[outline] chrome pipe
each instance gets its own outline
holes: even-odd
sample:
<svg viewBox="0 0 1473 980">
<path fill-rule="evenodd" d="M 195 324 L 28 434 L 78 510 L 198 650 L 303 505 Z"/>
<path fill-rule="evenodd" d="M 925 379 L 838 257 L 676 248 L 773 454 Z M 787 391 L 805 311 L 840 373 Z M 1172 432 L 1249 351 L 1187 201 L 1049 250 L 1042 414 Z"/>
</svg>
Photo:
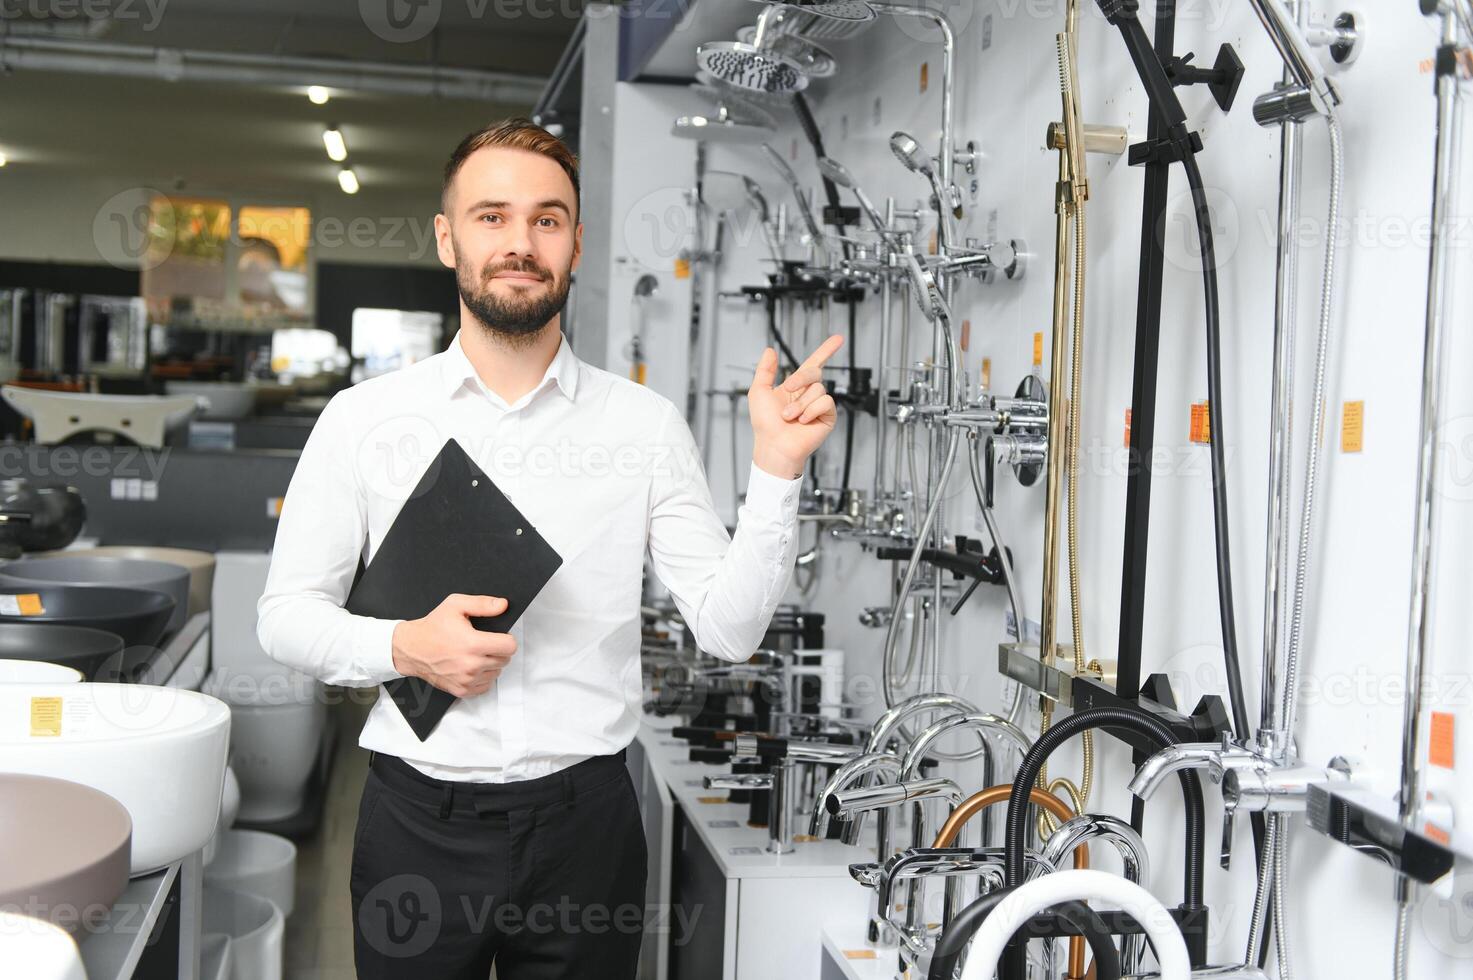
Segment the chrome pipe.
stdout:
<svg viewBox="0 0 1473 980">
<path fill-rule="evenodd" d="M 1300 249 L 1297 237 L 1300 215 L 1303 133 L 1300 123 L 1289 120 L 1282 125 L 1275 296 L 1275 319 L 1269 465 L 1268 526 L 1266 539 L 1263 666 L 1261 681 L 1260 737 L 1269 736 L 1275 743 L 1270 751 L 1277 755 L 1283 727 L 1280 687 L 1283 671 L 1286 590 L 1289 570 L 1287 542 L 1293 474 L 1288 461 L 1293 445 L 1292 415 L 1297 319 L 1298 275 Z"/>
<path fill-rule="evenodd" d="M 1437 81 L 1437 125 L 1432 212 L 1432 232 L 1425 317 L 1424 363 L 1420 417 L 1416 512 L 1413 543 L 1413 567 L 1402 731 L 1399 815 L 1404 825 L 1413 825 L 1419 812 L 1423 781 L 1422 732 L 1423 686 L 1433 623 L 1433 574 L 1437 554 L 1436 531 L 1439 513 L 1437 483 L 1440 471 L 1437 440 L 1446 385 L 1445 344 L 1453 280 L 1451 224 L 1456 204 L 1461 162 L 1461 84 L 1455 66 L 1452 71 L 1442 70 Z M 1410 879 L 1399 875 L 1396 887 L 1398 913 L 1393 975 L 1407 977 L 1409 919 L 1418 890 Z M 1454 11 L 1442 9 L 1441 46 L 1456 49 L 1458 42 L 1458 22 Z"/>
</svg>

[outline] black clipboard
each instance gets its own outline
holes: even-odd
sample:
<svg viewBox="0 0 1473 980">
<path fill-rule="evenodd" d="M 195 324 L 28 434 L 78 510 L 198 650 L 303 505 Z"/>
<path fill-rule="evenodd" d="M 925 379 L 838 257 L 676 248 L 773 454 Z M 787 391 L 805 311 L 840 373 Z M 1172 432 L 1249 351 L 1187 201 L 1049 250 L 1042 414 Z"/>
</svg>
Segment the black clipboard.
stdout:
<svg viewBox="0 0 1473 980">
<path fill-rule="evenodd" d="M 345 606 L 350 613 L 388 619 L 418 619 L 428 614 L 452 593 L 506 597 L 508 609 L 498 616 L 472 618 L 476 629 L 507 633 L 560 566 L 563 560 L 453 438 L 438 453 L 401 509 L 371 561 L 355 581 Z M 457 699 L 420 678 L 401 677 L 383 685 L 418 738 L 423 742 Z"/>
</svg>

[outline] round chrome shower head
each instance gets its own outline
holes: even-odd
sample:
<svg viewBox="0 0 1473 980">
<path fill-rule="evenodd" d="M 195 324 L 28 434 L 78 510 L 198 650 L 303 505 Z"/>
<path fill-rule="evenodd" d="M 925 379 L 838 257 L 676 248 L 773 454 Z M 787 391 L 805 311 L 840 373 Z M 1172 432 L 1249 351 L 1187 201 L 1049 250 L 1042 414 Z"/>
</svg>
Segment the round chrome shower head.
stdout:
<svg viewBox="0 0 1473 980">
<path fill-rule="evenodd" d="M 756 0 L 768 6 L 778 8 L 785 14 L 778 30 L 786 34 L 797 34 L 809 39 L 847 39 L 864 30 L 876 19 L 877 13 L 871 4 L 862 0 L 829 0 L 825 2 L 810 0 Z"/>
<path fill-rule="evenodd" d="M 679 138 L 721 143 L 750 144 L 763 143 L 772 136 L 773 128 L 760 123 L 740 121 L 728 117 L 695 115 L 677 117 L 672 124 L 671 134 Z"/>
<path fill-rule="evenodd" d="M 930 162 L 915 139 L 904 131 L 895 131 L 890 138 L 889 144 L 893 153 L 907 169 L 927 176 L 931 168 Z"/>
<path fill-rule="evenodd" d="M 806 89 L 808 78 L 797 63 L 785 55 L 774 51 L 761 49 L 739 41 L 729 42 L 712 42 L 698 46 L 696 54 L 698 67 L 732 85 L 745 90 L 777 94 L 789 94 Z"/>
<path fill-rule="evenodd" d="M 809 78 L 829 78 L 837 73 L 837 62 L 833 55 L 821 46 L 803 37 L 793 34 L 779 34 L 770 38 L 764 49 L 787 57 Z M 757 34 L 756 25 L 748 25 L 739 29 L 737 39 L 744 44 L 753 45 Z"/>
<path fill-rule="evenodd" d="M 713 75 L 709 72 L 699 68 L 696 72 L 697 84 L 703 86 L 707 89 L 721 93 L 725 96 L 730 106 L 742 105 L 790 108 L 793 92 L 770 92 L 742 87 Z"/>
<path fill-rule="evenodd" d="M 729 87 L 723 88 L 703 81 L 690 84 L 689 89 L 709 101 L 715 110 L 718 118 L 742 123 L 765 126 L 774 130 L 778 124 L 776 117 L 760 104 L 764 99 L 747 99 L 747 93 Z"/>
</svg>

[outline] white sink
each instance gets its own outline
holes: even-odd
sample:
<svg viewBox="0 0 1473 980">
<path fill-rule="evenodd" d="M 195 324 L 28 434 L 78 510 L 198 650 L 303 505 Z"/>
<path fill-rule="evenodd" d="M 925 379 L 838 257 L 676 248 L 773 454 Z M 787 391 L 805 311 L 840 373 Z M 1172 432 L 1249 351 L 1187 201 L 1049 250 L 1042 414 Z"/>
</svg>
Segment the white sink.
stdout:
<svg viewBox="0 0 1473 980">
<path fill-rule="evenodd" d="M 48 922 L 0 910 L 0 962 L 4 963 L 7 974 L 32 980 L 87 980 L 77 945 L 66 931 Z"/>
<path fill-rule="evenodd" d="M 154 872 L 204 847 L 215 830 L 219 818 L 229 738 L 230 710 L 222 701 L 196 692 L 142 684 L 0 684 L 0 770 L 52 776 L 95 787 L 125 805 L 133 821 L 132 876 Z"/>
<path fill-rule="evenodd" d="M 81 672 L 63 665 L 31 660 L 0 659 L 0 684 L 29 683 L 80 683 L 83 679 Z"/>
</svg>

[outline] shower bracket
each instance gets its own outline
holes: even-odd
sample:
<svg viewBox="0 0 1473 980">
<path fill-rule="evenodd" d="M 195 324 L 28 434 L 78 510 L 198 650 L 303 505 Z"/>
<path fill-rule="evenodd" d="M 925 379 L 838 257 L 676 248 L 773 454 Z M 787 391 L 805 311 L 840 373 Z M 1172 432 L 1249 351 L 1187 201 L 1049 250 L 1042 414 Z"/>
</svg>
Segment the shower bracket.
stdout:
<svg viewBox="0 0 1473 980">
<path fill-rule="evenodd" d="M 1197 67 L 1191 63 L 1194 56 L 1192 52 L 1170 58 L 1164 65 L 1168 78 L 1177 87 L 1199 84 L 1206 84 L 1223 113 L 1230 113 L 1246 70 L 1244 64 L 1231 43 L 1223 43 L 1220 48 L 1214 66 L 1210 69 Z"/>
<path fill-rule="evenodd" d="M 1114 682 L 1116 671 L 1116 661 L 1091 658 L 1082 672 L 1076 672 L 1073 663 L 1073 646 L 1068 644 L 1055 644 L 1055 657 L 1059 665 L 1048 663 L 1040 655 L 1038 644 L 1007 643 L 999 645 L 999 669 L 1006 677 L 1036 692 L 1050 701 L 1067 707 L 1075 705 L 1076 681 L 1087 679 L 1100 683 L 1109 684 Z"/>
<path fill-rule="evenodd" d="M 1082 676 L 1074 678 L 1071 695 L 1075 711 L 1109 707 L 1142 712 L 1165 724 L 1181 742 L 1220 742 L 1223 733 L 1232 731 L 1228 713 L 1220 696 L 1204 695 L 1190 714 L 1180 712 L 1167 675 L 1158 673 L 1150 675 L 1136 697 L 1127 697 L 1118 693 L 1114 687 L 1097 678 Z M 1157 752 L 1158 745 L 1138 735 L 1123 730 L 1112 734 L 1146 756 Z"/>
</svg>

